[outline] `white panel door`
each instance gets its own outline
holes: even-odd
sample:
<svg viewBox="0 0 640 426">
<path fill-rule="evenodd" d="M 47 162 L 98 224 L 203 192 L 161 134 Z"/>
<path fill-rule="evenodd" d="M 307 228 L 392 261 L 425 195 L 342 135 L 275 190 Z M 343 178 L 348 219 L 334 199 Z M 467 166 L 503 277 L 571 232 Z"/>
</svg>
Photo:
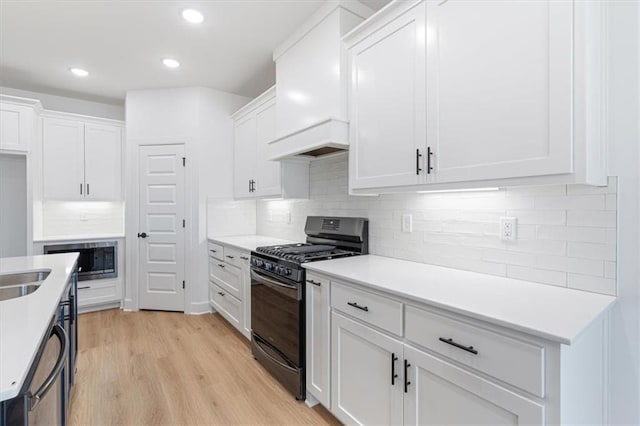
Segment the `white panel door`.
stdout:
<svg viewBox="0 0 640 426">
<path fill-rule="evenodd" d="M 349 49 L 351 71 L 350 96 L 350 188 L 384 187 L 419 184 L 425 182 L 424 157 L 426 130 L 425 97 L 425 4 L 421 3 Z"/>
<path fill-rule="evenodd" d="M 185 272 L 185 229 L 183 225 L 185 210 L 185 176 L 183 164 L 184 145 L 162 145 L 160 146 L 141 146 L 139 153 L 139 232 L 147 235 L 138 238 L 140 270 L 139 285 L 140 309 L 150 309 L 176 311 L 184 311 L 184 292 L 183 283 Z"/>
<path fill-rule="evenodd" d="M 281 163 L 278 161 L 271 161 L 267 160 L 267 152 L 268 142 L 276 138 L 276 108 L 275 99 L 256 111 L 255 119 L 256 121 L 256 143 L 255 147 L 256 155 L 256 191 L 254 195 L 261 197 L 268 196 L 278 196 L 282 195 L 281 177 Z"/>
<path fill-rule="evenodd" d="M 85 144 L 85 186 L 87 199 L 104 200 L 113 200 L 120 199 L 122 195 L 122 145 L 121 128 L 116 126 L 85 124 L 84 136 Z"/>
<path fill-rule="evenodd" d="M 306 279 L 306 383 L 307 390 L 325 407 L 330 407 L 330 359 L 331 355 L 330 334 L 330 280 L 322 279 L 312 274 L 307 274 Z"/>
<path fill-rule="evenodd" d="M 401 368 L 403 347 L 402 343 L 373 329 L 333 312 L 331 318 L 332 355 L 331 360 L 331 411 L 341 421 L 346 424 L 375 425 L 398 425 L 403 423 L 403 392 Z M 392 379 L 392 370 L 396 371 L 397 377 Z"/>
<path fill-rule="evenodd" d="M 544 406 L 501 387 L 469 372 L 405 344 L 404 349 L 405 360 L 409 363 L 407 378 L 409 382 L 404 400 L 404 420 L 406 425 L 486 425 L 490 426 L 511 425 L 544 425 Z"/>
<path fill-rule="evenodd" d="M 234 196 L 237 198 L 244 198 L 252 196 L 252 190 L 253 186 L 250 181 L 255 180 L 256 164 L 256 124 L 255 115 L 251 115 L 235 122 L 234 147 Z"/>
<path fill-rule="evenodd" d="M 445 2 L 427 2 L 427 140 L 434 153 L 433 160 L 435 169 L 431 176 L 431 182 L 453 182 L 556 174 L 572 172 L 572 112 L 573 2 L 548 0 L 530 1 L 481 0 L 477 1 L 450 0 Z"/>
<path fill-rule="evenodd" d="M 84 178 L 84 124 L 76 121 L 47 118 L 43 118 L 43 190 L 45 199 L 66 200 L 83 200 L 85 195 Z"/>
</svg>

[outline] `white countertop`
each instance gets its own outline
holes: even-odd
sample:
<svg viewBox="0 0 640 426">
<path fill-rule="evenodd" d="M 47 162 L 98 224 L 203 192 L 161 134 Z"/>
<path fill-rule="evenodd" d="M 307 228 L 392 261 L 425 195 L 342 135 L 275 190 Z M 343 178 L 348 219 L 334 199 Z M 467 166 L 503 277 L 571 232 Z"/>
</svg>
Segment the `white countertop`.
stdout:
<svg viewBox="0 0 640 426">
<path fill-rule="evenodd" d="M 257 247 L 296 243 L 295 241 L 291 241 L 272 237 L 257 235 L 245 235 L 241 236 L 210 237 L 209 240 L 215 243 L 232 246 L 239 249 L 250 251 L 254 251 Z"/>
<path fill-rule="evenodd" d="M 302 265 L 308 270 L 324 274 L 426 304 L 564 344 L 571 344 L 587 326 L 607 310 L 616 301 L 615 297 L 547 285 L 395 259 L 372 255 L 354 257 L 308 263 Z"/>
<path fill-rule="evenodd" d="M 0 302 L 0 401 L 15 397 L 19 392 L 40 345 L 48 329 L 52 318 L 56 311 L 66 285 L 76 265 L 78 254 L 73 253 L 6 258 L 0 258 L 0 274 L 5 274 L 44 270 L 51 270 L 50 274 L 37 290 L 29 295 Z"/>
<path fill-rule="evenodd" d="M 76 235 L 72 235 L 52 236 L 40 237 L 34 238 L 33 242 L 54 242 L 61 241 L 59 242 L 76 241 L 91 241 L 95 240 L 118 239 L 124 239 L 126 235 L 122 234 L 80 234 Z"/>
</svg>

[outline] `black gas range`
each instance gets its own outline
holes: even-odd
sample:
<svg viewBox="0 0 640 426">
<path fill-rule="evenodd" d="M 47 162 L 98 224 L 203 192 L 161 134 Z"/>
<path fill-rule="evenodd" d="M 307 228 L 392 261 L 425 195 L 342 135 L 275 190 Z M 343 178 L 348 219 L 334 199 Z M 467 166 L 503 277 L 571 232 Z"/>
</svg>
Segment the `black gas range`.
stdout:
<svg viewBox="0 0 640 426">
<path fill-rule="evenodd" d="M 251 301 L 252 351 L 256 359 L 298 399 L 304 400 L 306 395 L 305 379 L 305 270 L 302 265 L 308 262 L 340 258 L 368 253 L 368 219 L 359 218 L 308 216 L 305 227 L 306 242 L 302 243 L 263 247 L 259 247 L 251 253 Z"/>
</svg>

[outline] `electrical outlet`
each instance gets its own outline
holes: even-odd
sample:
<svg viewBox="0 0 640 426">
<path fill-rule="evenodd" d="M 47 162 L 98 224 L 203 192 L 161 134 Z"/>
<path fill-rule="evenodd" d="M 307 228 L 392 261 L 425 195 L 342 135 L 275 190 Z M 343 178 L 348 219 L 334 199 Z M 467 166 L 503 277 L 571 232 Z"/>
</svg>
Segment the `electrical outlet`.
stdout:
<svg viewBox="0 0 640 426">
<path fill-rule="evenodd" d="M 500 217 L 500 239 L 504 241 L 513 241 L 517 239 L 517 218 L 513 217 Z"/>
<path fill-rule="evenodd" d="M 88 221 L 87 211 L 81 211 L 80 217 L 80 221 Z"/>
<path fill-rule="evenodd" d="M 402 217 L 402 232 L 409 233 L 413 232 L 412 231 L 412 215 L 410 214 L 403 214 Z"/>
</svg>

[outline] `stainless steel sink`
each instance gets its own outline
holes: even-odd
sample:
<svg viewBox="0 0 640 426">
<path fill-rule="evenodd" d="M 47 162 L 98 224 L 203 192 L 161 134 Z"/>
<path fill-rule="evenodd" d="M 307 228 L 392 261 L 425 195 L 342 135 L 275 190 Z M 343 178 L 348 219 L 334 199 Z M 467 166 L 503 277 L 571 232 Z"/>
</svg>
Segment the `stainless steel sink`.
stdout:
<svg viewBox="0 0 640 426">
<path fill-rule="evenodd" d="M 0 275 L 0 287 L 10 286 L 39 283 L 43 281 L 47 278 L 51 271 L 35 271 L 22 273 Z"/>
<path fill-rule="evenodd" d="M 35 271 L 23 273 L 0 275 L 0 301 L 21 297 L 35 292 L 50 273 L 50 271 Z"/>
</svg>

